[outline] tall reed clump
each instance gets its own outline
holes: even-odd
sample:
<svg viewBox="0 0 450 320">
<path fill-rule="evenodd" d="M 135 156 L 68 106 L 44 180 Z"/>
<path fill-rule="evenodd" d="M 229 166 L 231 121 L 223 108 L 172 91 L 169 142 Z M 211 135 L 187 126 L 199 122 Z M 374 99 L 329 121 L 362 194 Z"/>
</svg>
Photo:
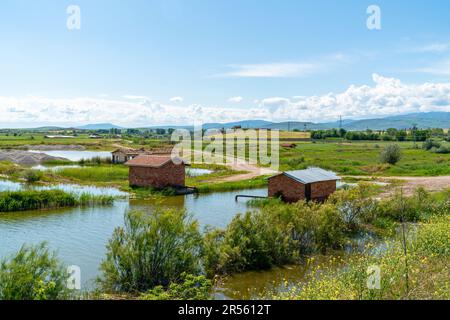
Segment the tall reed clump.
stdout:
<svg viewBox="0 0 450 320">
<path fill-rule="evenodd" d="M 5 192 L 0 193 L 0 212 L 11 212 L 31 210 L 57 209 L 67 207 L 94 205 L 110 205 L 114 202 L 114 197 L 108 196 L 99 196 L 88 194 L 77 195 L 58 190 L 43 190 L 39 191 L 33 190 L 25 190 L 27 191 Z"/>
</svg>

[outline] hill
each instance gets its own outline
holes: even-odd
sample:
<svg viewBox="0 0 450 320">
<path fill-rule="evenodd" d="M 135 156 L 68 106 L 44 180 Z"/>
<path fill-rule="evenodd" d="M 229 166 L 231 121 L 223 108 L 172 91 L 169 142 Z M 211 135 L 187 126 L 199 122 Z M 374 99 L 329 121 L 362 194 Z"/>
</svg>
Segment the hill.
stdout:
<svg viewBox="0 0 450 320">
<path fill-rule="evenodd" d="M 76 127 L 76 129 L 83 130 L 103 130 L 118 129 L 122 129 L 122 127 L 109 123 L 100 123 L 98 124 L 90 124 L 82 126 Z"/>
</svg>

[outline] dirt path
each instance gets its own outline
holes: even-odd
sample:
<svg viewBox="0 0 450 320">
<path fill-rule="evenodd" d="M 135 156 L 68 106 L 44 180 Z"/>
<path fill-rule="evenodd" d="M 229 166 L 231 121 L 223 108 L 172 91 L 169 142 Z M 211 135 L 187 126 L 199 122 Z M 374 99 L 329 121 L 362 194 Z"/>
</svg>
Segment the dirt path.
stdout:
<svg viewBox="0 0 450 320">
<path fill-rule="evenodd" d="M 247 180 L 266 175 L 273 175 L 277 173 L 277 171 L 267 168 L 263 168 L 256 165 L 250 164 L 245 161 L 241 159 L 235 159 L 231 157 L 226 157 L 226 161 L 225 165 L 229 167 L 235 171 L 244 171 L 247 173 L 237 174 L 229 177 L 219 178 L 212 180 L 212 182 L 233 182 Z M 200 151 L 193 151 L 197 154 L 200 154 Z"/>
<path fill-rule="evenodd" d="M 382 197 L 391 195 L 397 191 L 402 188 L 405 195 L 412 195 L 417 188 L 422 187 L 426 190 L 432 192 L 437 191 L 441 191 L 446 189 L 450 189 L 450 176 L 424 177 L 375 177 L 353 176 L 353 178 L 366 179 L 373 179 L 377 181 L 386 182 L 397 182 L 394 186 L 386 187 L 386 191 L 381 194 Z"/>
</svg>

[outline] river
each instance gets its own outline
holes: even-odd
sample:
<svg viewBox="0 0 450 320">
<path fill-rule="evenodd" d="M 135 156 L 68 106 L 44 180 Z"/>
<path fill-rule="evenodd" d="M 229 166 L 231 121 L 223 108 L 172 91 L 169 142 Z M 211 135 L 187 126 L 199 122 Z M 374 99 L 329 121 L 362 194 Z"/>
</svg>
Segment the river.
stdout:
<svg viewBox="0 0 450 320">
<path fill-rule="evenodd" d="M 45 240 L 53 250 L 57 250 L 59 257 L 68 265 L 76 265 L 80 267 L 82 272 L 82 282 L 85 289 L 92 288 L 94 279 L 99 275 L 98 268 L 106 253 L 106 245 L 116 227 L 124 225 L 124 213 L 128 210 L 151 210 L 157 206 L 185 209 L 197 219 L 202 229 L 207 226 L 224 227 L 231 221 L 236 214 L 247 211 L 246 200 L 235 201 L 235 195 L 240 194 L 263 196 L 267 194 L 267 189 L 254 189 L 230 192 L 170 197 L 163 197 L 153 200 L 130 200 L 126 198 L 116 200 L 113 206 L 99 207 L 71 208 L 56 210 L 13 213 L 0 213 L 0 258 L 8 257 L 18 251 L 23 244 L 37 244 Z M 56 188 L 78 193 L 87 192 L 96 194 L 119 195 L 125 194 L 113 188 L 102 188 L 68 185 L 60 185 L 46 188 Z M 17 190 L 25 188 L 23 184 L 0 180 L 0 191 Z"/>
</svg>

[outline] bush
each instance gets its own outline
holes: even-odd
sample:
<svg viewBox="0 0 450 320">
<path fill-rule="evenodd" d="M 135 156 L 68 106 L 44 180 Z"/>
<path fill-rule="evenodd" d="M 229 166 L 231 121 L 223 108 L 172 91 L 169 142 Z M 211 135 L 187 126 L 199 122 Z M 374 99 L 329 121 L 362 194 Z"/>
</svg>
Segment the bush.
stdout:
<svg viewBox="0 0 450 320">
<path fill-rule="evenodd" d="M 198 276 L 190 275 L 183 273 L 181 277 L 180 283 L 171 283 L 166 291 L 163 286 L 158 286 L 152 289 L 146 293 L 140 296 L 140 300 L 211 300 L 211 293 L 213 285 L 211 281 L 203 276 Z"/>
<path fill-rule="evenodd" d="M 64 299 L 69 294 L 66 286 L 68 278 L 68 274 L 63 265 L 59 262 L 54 253 L 50 253 L 45 243 L 32 247 L 23 246 L 16 255 L 9 259 L 0 262 L 0 300 L 47 300 Z"/>
<path fill-rule="evenodd" d="M 446 146 L 442 146 L 436 150 L 435 153 L 442 154 L 449 154 L 450 152 L 450 148 L 444 147 Z"/>
<path fill-rule="evenodd" d="M 43 172 L 38 170 L 28 169 L 23 172 L 23 177 L 27 182 L 28 183 L 34 183 L 40 181 L 43 177 Z"/>
<path fill-rule="evenodd" d="M 374 215 L 376 206 L 376 202 L 373 200 L 370 186 L 366 184 L 361 184 L 356 188 L 339 191 L 334 194 L 330 197 L 329 201 L 334 204 L 337 208 L 347 229 L 354 231 L 356 231 L 361 223 L 372 222 L 375 217 Z"/>
<path fill-rule="evenodd" d="M 402 155 L 400 146 L 396 144 L 391 144 L 386 147 L 380 154 L 380 159 L 382 163 L 387 163 L 393 165 L 394 165 L 399 161 L 400 161 Z"/>
<path fill-rule="evenodd" d="M 220 274 L 228 274 L 250 270 L 259 270 L 293 263 L 297 262 L 300 255 L 323 250 L 327 248 L 340 248 L 344 242 L 345 226 L 336 208 L 332 205 L 301 202 L 290 205 L 281 203 L 276 200 L 272 202 L 252 203 L 260 206 L 260 210 L 236 216 L 225 230 L 215 229 L 209 231 L 205 237 L 205 268 L 209 276 Z"/>
<path fill-rule="evenodd" d="M 427 151 L 432 150 L 430 149 L 435 148 L 437 149 L 441 147 L 441 144 L 431 139 L 428 139 L 423 143 L 422 148 Z"/>
<path fill-rule="evenodd" d="M 158 286 L 166 287 L 173 283 L 179 283 L 183 280 L 180 276 L 184 272 L 194 275 L 198 275 L 200 271 L 200 265 L 202 246 L 202 238 L 199 232 L 197 222 L 191 220 L 191 216 L 184 211 L 169 210 L 163 211 L 158 209 L 152 213 L 134 212 L 128 212 L 125 216 L 125 226 L 116 229 L 107 247 L 108 251 L 106 259 L 101 265 L 102 275 L 98 280 L 99 284 L 103 290 L 114 292 L 124 292 L 128 293 L 139 292 L 144 292 Z"/>
</svg>

